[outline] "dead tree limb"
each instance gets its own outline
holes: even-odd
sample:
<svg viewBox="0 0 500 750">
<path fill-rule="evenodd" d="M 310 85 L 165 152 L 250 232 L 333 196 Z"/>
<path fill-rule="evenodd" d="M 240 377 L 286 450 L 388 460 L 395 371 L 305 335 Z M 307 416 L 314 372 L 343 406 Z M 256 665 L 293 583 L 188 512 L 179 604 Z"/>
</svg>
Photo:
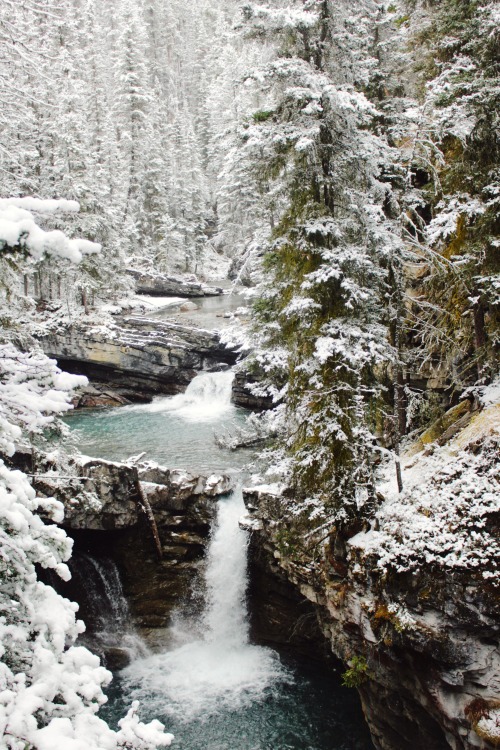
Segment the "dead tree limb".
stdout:
<svg viewBox="0 0 500 750">
<path fill-rule="evenodd" d="M 152 534 L 154 540 L 158 558 L 161 562 L 163 558 L 163 553 L 157 525 L 152 508 L 142 488 L 139 480 L 137 478 L 136 483 L 136 489 L 139 499 L 139 504 L 146 517 L 151 530 Z"/>
</svg>

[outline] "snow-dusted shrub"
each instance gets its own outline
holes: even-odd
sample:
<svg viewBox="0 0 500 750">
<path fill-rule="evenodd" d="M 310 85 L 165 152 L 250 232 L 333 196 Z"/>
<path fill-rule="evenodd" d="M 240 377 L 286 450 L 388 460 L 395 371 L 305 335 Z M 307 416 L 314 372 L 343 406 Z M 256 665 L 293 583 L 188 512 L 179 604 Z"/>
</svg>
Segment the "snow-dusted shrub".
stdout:
<svg viewBox="0 0 500 750">
<path fill-rule="evenodd" d="M 500 555 L 500 544 L 495 531 L 495 520 L 500 512 L 500 476 L 498 468 L 498 453 L 500 446 L 500 434 L 497 429 L 492 435 L 455 453 L 444 447 L 427 456 L 420 456 L 413 467 L 405 470 L 405 491 L 400 494 L 393 488 L 381 488 L 389 497 L 378 513 L 379 530 L 359 534 L 350 541 L 352 545 L 376 556 L 378 568 L 400 572 L 416 570 L 423 565 L 440 570 L 471 570 L 488 582 L 497 580 Z"/>
<path fill-rule="evenodd" d="M 135 704 L 116 733 L 95 714 L 106 699 L 101 689 L 111 681 L 111 675 L 87 649 L 73 645 L 76 638 L 85 629 L 83 623 L 75 618 L 77 606 L 57 594 L 54 590 L 37 579 L 36 566 L 52 569 L 66 581 L 70 574 L 65 563 L 71 553 L 72 543 L 61 528 L 43 522 L 40 513 L 54 521 L 63 521 L 63 506 L 55 500 L 39 498 L 23 472 L 10 470 L 0 462 L 0 619 L 0 729 L 3 747 L 13 750 L 116 750 L 120 748 L 138 748 L 148 750 L 170 744 L 171 737 L 163 732 L 163 727 L 158 721 L 145 726 L 137 720 Z"/>
<path fill-rule="evenodd" d="M 55 415 L 66 413 L 71 407 L 69 392 L 76 387 L 87 383 L 87 378 L 62 372 L 57 366 L 55 361 L 48 359 L 41 351 L 21 352 L 12 343 L 0 344 L 0 451 L 9 456 L 13 454 L 17 443 L 23 436 L 40 434 L 48 427 L 54 423 Z"/>
<path fill-rule="evenodd" d="M 171 738 L 157 721 L 147 726 L 138 722 L 135 705 L 121 724 L 121 729 L 116 733 L 95 715 L 106 699 L 101 689 L 110 682 L 111 675 L 87 649 L 73 645 L 84 628 L 84 624 L 76 619 L 77 606 L 61 597 L 50 587 L 38 580 L 36 566 L 53 570 L 66 581 L 70 576 L 65 562 L 71 554 L 72 542 L 55 523 L 63 521 L 63 506 L 56 500 L 38 497 L 26 474 L 9 468 L 0 460 L 0 729 L 5 747 L 14 750 L 114 750 L 120 748 L 138 748 L 148 750 L 170 744 Z M 0 346 L 0 446 L 4 455 L 13 455 L 19 440 L 28 433 L 35 434 L 50 425 L 56 415 L 69 409 L 69 390 L 83 379 L 61 372 L 54 362 L 39 352 L 27 353 L 18 351 L 11 343 Z"/>
</svg>

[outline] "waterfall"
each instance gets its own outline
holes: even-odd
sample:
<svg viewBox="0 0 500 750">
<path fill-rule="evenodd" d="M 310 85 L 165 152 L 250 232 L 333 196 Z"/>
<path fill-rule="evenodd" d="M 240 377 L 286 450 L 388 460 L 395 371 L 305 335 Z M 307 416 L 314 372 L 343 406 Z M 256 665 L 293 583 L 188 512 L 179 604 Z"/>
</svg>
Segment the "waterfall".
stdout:
<svg viewBox="0 0 500 750">
<path fill-rule="evenodd" d="M 276 682 L 289 679 L 276 654 L 270 649 L 250 645 L 245 597 L 247 585 L 247 535 L 238 527 L 238 519 L 245 512 L 240 489 L 227 499 L 219 501 L 217 520 L 211 539 L 204 578 L 205 601 L 203 609 L 194 628 L 191 619 L 179 613 L 175 629 L 177 644 L 171 650 L 136 661 L 121 674 L 134 699 L 152 701 L 159 701 L 158 708 L 171 713 L 180 720 L 187 721 L 195 717 L 205 717 L 223 710 L 236 710 L 262 698 Z"/>
<path fill-rule="evenodd" d="M 103 558 L 97 559 L 87 554 L 82 554 L 78 560 L 79 576 L 82 587 L 86 594 L 86 598 L 93 615 L 94 624 L 99 631 L 106 632 L 121 632 L 127 627 L 129 616 L 129 610 L 127 602 L 124 596 L 123 589 L 116 564 L 111 558 Z"/>
<path fill-rule="evenodd" d="M 130 614 L 117 567 L 114 561 L 107 557 L 95 557 L 85 553 L 77 553 L 70 562 L 72 577 L 79 590 L 80 614 L 85 622 L 87 630 L 83 640 L 92 641 L 93 647 L 104 652 L 110 648 L 119 648 L 129 652 L 131 659 L 146 654 L 147 650 L 143 642 L 135 632 L 130 623 Z"/>
<path fill-rule="evenodd" d="M 248 620 L 245 603 L 247 583 L 247 545 L 246 534 L 239 527 L 239 519 L 245 510 L 241 497 L 235 496 L 232 502 L 223 502 L 219 505 L 217 523 L 209 550 L 205 581 L 207 590 L 205 611 L 203 615 L 203 623 L 207 641 L 216 644 L 222 644 L 227 649 L 242 647 L 248 642 Z"/>
<path fill-rule="evenodd" d="M 185 418 L 192 421 L 209 420 L 219 417 L 232 408 L 231 401 L 232 384 L 234 379 L 234 372 L 203 373 L 194 378 L 184 393 L 169 399 L 168 410 L 173 411 Z"/>
<path fill-rule="evenodd" d="M 131 406 L 121 409 L 122 413 L 128 412 L 155 413 L 173 413 L 188 421 L 194 422 L 207 421 L 216 421 L 222 416 L 235 408 L 231 402 L 232 386 L 235 374 L 231 371 L 226 372 L 202 373 L 196 376 L 187 387 L 185 393 L 174 396 L 155 398 L 152 403 Z"/>
</svg>

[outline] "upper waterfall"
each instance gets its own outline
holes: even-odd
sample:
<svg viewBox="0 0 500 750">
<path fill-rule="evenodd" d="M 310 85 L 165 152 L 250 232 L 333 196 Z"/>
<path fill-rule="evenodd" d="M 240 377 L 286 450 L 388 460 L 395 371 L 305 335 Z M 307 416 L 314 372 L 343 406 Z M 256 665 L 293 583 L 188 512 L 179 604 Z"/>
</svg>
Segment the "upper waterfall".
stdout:
<svg viewBox="0 0 500 750">
<path fill-rule="evenodd" d="M 123 408 L 122 412 L 139 412 L 149 414 L 172 413 L 191 422 L 214 421 L 234 408 L 231 402 L 232 386 L 235 377 L 233 371 L 210 373 L 206 372 L 198 374 L 191 382 L 184 393 L 173 396 L 164 396 L 156 398 L 149 404 L 141 404 Z"/>
<path fill-rule="evenodd" d="M 216 418 L 223 414 L 231 408 L 231 400 L 232 386 L 234 379 L 234 372 L 229 372 L 201 373 L 194 378 L 184 393 L 169 399 L 166 410 L 176 412 L 187 419 L 196 421 Z"/>
</svg>

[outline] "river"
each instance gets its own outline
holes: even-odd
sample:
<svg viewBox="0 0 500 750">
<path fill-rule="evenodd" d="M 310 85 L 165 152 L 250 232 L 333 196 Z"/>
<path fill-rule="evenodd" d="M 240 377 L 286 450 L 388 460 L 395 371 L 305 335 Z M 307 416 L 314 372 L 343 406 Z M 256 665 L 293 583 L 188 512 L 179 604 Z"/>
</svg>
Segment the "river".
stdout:
<svg viewBox="0 0 500 750">
<path fill-rule="evenodd" d="M 202 604 L 195 615 L 179 606 L 171 625 L 167 647 L 159 652 L 138 656 L 127 668 L 116 674 L 103 715 L 113 725 L 133 699 L 140 700 L 142 718 L 159 718 L 176 737 L 175 746 L 187 750 L 369 750 L 372 746 L 355 691 L 341 687 L 340 676 L 317 665 L 251 642 L 246 601 L 247 575 L 247 535 L 237 524 L 244 511 L 241 490 L 246 465 L 252 456 L 250 451 L 231 452 L 214 441 L 214 433 L 235 431 L 244 424 L 245 412 L 230 403 L 232 373 L 200 374 L 183 395 L 158 398 L 151 404 L 77 413 L 67 420 L 73 430 L 79 430 L 81 451 L 90 455 L 117 460 L 145 451 L 147 459 L 156 460 L 169 467 L 206 471 L 229 470 L 237 479 L 238 488 L 228 498 L 220 499 L 203 572 L 197 584 Z"/>
</svg>

